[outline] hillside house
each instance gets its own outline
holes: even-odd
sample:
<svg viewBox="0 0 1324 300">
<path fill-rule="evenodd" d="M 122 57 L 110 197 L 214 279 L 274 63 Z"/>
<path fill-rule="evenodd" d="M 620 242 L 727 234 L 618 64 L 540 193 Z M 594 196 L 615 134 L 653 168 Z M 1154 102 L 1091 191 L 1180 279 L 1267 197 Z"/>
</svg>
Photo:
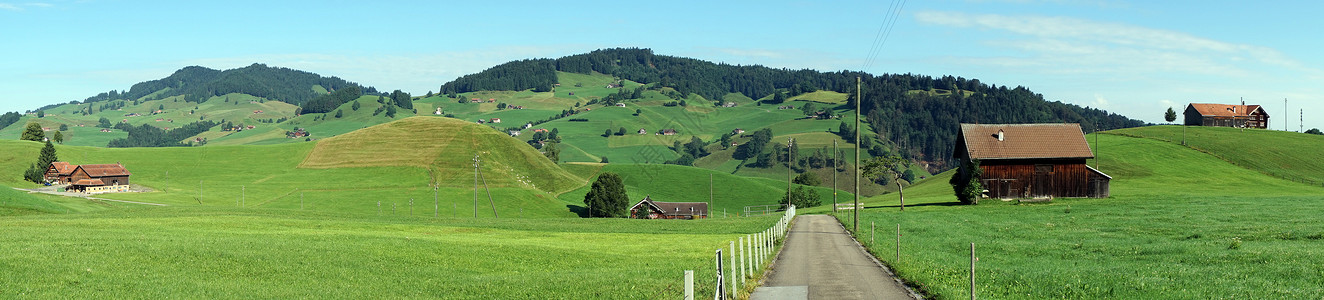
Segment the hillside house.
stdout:
<svg viewBox="0 0 1324 300">
<path fill-rule="evenodd" d="M 625 107 L 627 106 L 623 103 L 616 103 L 615 106 L 618 107 Z"/>
<path fill-rule="evenodd" d="M 641 128 L 638 130 L 638 134 L 643 135 L 647 134 L 647 130 L 643 128 Z"/>
<path fill-rule="evenodd" d="M 1000 198 L 1061 197 L 1086 197 L 1105 198 L 1109 196 L 1110 176 L 1086 165 L 1086 160 L 1094 158 L 1093 152 L 1086 140 L 1079 124 L 960 124 L 960 132 L 953 155 L 962 169 L 971 158 L 979 160 L 982 173 L 980 180 L 989 197 Z"/>
<path fill-rule="evenodd" d="M 69 178 L 70 184 L 65 190 L 89 193 L 122 192 L 128 190 L 130 173 L 120 164 L 90 164 L 88 165 L 78 165 L 71 173 Z"/>
<path fill-rule="evenodd" d="M 1242 105 L 1195 103 L 1190 103 L 1184 111 L 1185 125 L 1248 128 L 1258 128 L 1263 129 L 1267 128 L 1269 115 L 1260 105 L 1245 105 L 1243 101 Z"/>
<path fill-rule="evenodd" d="M 499 118 L 493 118 L 488 121 L 491 123 L 501 123 L 501 119 Z"/>
<path fill-rule="evenodd" d="M 487 103 L 494 103 L 497 101 L 493 98 L 489 98 L 487 101 Z"/>
<path fill-rule="evenodd" d="M 740 128 L 737 128 L 732 131 L 733 135 L 739 135 L 745 133 L 746 131 Z"/>
<path fill-rule="evenodd" d="M 666 136 L 670 136 L 678 134 L 676 133 L 678 132 L 674 129 L 663 129 L 659 131 L 659 134 Z"/>
<path fill-rule="evenodd" d="M 77 165 L 72 165 L 66 162 L 58 162 L 52 162 L 47 169 L 44 177 L 46 181 L 56 184 L 66 184 L 70 183 L 70 179 L 73 172 L 77 167 Z"/>
<path fill-rule="evenodd" d="M 513 137 L 518 137 L 521 133 L 521 131 L 517 130 L 509 130 L 508 133 Z"/>
<path fill-rule="evenodd" d="M 723 104 L 723 107 L 729 108 L 732 107 L 736 107 L 738 104 L 734 102 L 727 102 Z"/>
<path fill-rule="evenodd" d="M 252 112 L 254 113 L 252 114 L 261 114 L 265 112 L 262 110 L 256 110 Z"/>
<path fill-rule="evenodd" d="M 703 202 L 664 202 L 652 201 L 650 197 L 646 196 L 645 198 L 631 207 L 630 212 L 631 218 L 664 219 L 696 219 L 707 218 L 709 214 L 708 204 Z"/>
<path fill-rule="evenodd" d="M 441 108 L 439 107 L 435 109 L 434 115 L 442 115 L 443 113 Z"/>
</svg>

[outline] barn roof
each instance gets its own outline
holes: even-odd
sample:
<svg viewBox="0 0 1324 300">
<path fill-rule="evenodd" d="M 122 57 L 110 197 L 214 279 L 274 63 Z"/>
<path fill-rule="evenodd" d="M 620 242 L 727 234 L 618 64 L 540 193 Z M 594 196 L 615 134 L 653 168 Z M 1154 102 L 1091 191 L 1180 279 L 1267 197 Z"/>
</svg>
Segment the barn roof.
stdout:
<svg viewBox="0 0 1324 300">
<path fill-rule="evenodd" d="M 72 165 L 66 162 L 60 162 L 52 162 L 52 166 L 55 168 L 59 175 L 70 175 L 77 167 L 77 165 Z"/>
<path fill-rule="evenodd" d="M 958 141 L 957 151 L 968 151 L 969 158 L 978 159 L 1021 159 L 1044 158 L 1094 158 L 1093 153 L 1086 140 L 1079 124 L 1069 123 L 1065 124 L 961 124 L 961 134 Z"/>
<path fill-rule="evenodd" d="M 81 186 L 105 186 L 104 182 L 99 179 L 80 179 L 72 184 L 72 185 Z"/>
<path fill-rule="evenodd" d="M 88 164 L 86 165 L 81 165 L 77 167 L 83 169 L 91 177 L 125 176 L 131 175 L 121 164 Z"/>
<path fill-rule="evenodd" d="M 651 196 L 647 196 L 642 200 L 630 208 L 633 209 L 642 205 L 648 205 L 654 210 L 661 211 L 664 215 L 673 216 L 708 215 L 708 204 L 703 202 L 661 202 L 651 200 Z"/>
<path fill-rule="evenodd" d="M 1260 105 L 1238 105 L 1220 104 L 1198 103 L 1192 103 L 1188 105 L 1203 116 L 1232 117 L 1241 117 L 1248 116 L 1255 111 L 1260 109 Z M 1261 111 L 1261 112 L 1267 115 L 1267 112 Z"/>
</svg>

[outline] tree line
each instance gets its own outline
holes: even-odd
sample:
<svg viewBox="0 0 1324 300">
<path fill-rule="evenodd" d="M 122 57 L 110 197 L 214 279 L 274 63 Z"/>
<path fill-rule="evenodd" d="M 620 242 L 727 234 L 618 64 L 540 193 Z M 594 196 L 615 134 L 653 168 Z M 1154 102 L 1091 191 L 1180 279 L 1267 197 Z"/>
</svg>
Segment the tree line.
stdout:
<svg viewBox="0 0 1324 300">
<path fill-rule="evenodd" d="M 181 141 L 203 132 L 219 124 L 212 121 L 200 121 L 185 125 L 181 127 L 170 130 L 166 130 L 145 124 L 139 126 L 135 126 L 124 123 L 117 124 L 114 128 L 128 132 L 128 137 L 119 139 L 111 140 L 106 147 L 114 148 L 133 147 L 183 147 L 192 145 Z"/>
<path fill-rule="evenodd" d="M 309 87 L 319 85 L 334 92 L 349 87 L 358 87 L 365 94 L 378 94 L 374 87 L 363 87 L 355 83 L 346 81 L 337 77 L 324 77 L 314 73 L 279 67 L 270 67 L 264 64 L 255 64 L 246 67 L 222 71 L 198 66 L 185 67 L 165 78 L 141 82 L 133 85 L 128 91 L 118 91 L 114 90 L 86 98 L 83 102 L 88 103 L 120 99 L 136 100 L 150 95 L 148 101 L 182 95 L 187 102 L 202 102 L 211 97 L 234 93 L 240 93 L 300 105 L 320 96 Z"/>
</svg>

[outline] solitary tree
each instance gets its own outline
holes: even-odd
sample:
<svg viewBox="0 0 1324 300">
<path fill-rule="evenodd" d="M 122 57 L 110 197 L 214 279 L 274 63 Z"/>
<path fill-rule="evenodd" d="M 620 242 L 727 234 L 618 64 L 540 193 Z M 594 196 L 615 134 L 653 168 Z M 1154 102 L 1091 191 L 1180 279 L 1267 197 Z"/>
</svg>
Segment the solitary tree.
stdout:
<svg viewBox="0 0 1324 300">
<path fill-rule="evenodd" d="M 40 142 L 45 138 L 44 133 L 41 125 L 35 122 L 29 122 L 26 127 L 20 138 L 21 140 L 36 141 Z"/>
<path fill-rule="evenodd" d="M 37 164 L 39 168 L 45 169 L 53 162 L 58 161 L 58 157 L 56 153 L 56 150 L 51 142 L 47 141 L 44 146 L 40 151 Z"/>
<path fill-rule="evenodd" d="M 52 140 L 53 140 L 57 143 L 58 143 L 62 144 L 64 140 L 63 135 L 61 131 L 56 131 L 53 135 Z"/>
<path fill-rule="evenodd" d="M 1175 121 L 1176 119 L 1176 114 L 1172 107 L 1169 107 L 1165 113 L 1164 116 L 1165 120 L 1170 123 Z"/>
<path fill-rule="evenodd" d="M 790 199 L 788 200 L 787 195 L 783 195 L 779 202 L 780 204 L 785 205 L 789 204 L 794 205 L 798 208 L 804 208 L 813 207 L 821 205 L 821 202 L 819 194 L 803 186 L 798 186 L 789 193 Z"/>
<path fill-rule="evenodd" d="M 615 218 L 628 216 L 628 197 L 624 188 L 623 181 L 620 176 L 615 173 L 609 172 L 603 172 L 592 185 L 590 190 L 586 195 L 583 202 L 588 206 L 589 212 L 588 217 L 596 217 Z"/>
<path fill-rule="evenodd" d="M 866 161 L 861 167 L 861 172 L 864 177 L 869 178 L 880 176 L 885 176 L 897 184 L 900 201 L 900 210 L 904 210 L 904 192 L 902 182 L 904 171 L 910 168 L 910 161 L 895 155 L 890 155 L 886 156 L 876 156 Z"/>
</svg>

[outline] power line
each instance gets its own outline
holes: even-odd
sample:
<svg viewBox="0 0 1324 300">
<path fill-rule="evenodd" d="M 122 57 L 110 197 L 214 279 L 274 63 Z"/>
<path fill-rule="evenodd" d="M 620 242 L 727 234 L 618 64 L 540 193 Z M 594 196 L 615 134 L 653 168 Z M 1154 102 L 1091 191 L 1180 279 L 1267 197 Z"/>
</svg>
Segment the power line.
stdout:
<svg viewBox="0 0 1324 300">
<path fill-rule="evenodd" d="M 866 70 L 876 62 L 881 53 L 882 49 L 889 37 L 899 17 L 900 13 L 908 0 L 894 0 L 887 13 L 881 25 L 869 52 L 866 57 L 864 65 L 861 67 L 861 71 Z"/>
</svg>

